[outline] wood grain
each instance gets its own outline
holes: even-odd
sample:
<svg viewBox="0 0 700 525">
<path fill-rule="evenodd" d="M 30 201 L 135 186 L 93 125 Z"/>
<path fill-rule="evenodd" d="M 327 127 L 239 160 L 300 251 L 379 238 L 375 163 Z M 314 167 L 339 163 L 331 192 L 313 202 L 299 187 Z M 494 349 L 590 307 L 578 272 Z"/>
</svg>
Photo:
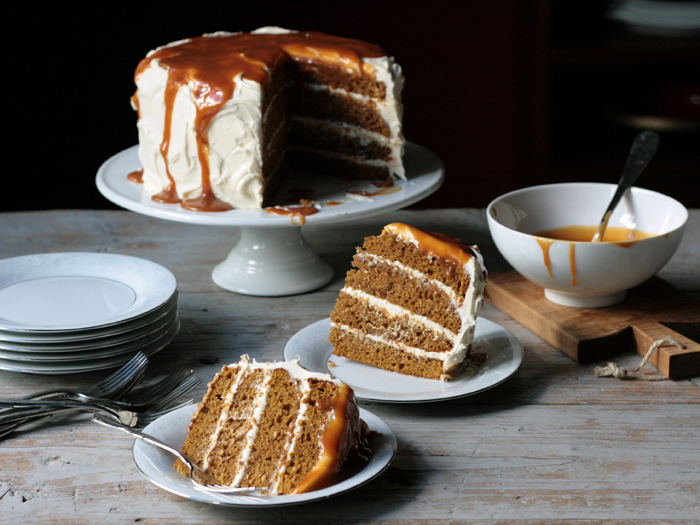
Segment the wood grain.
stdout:
<svg viewBox="0 0 700 525">
<path fill-rule="evenodd" d="M 492 304 L 517 320 L 577 362 L 587 364 L 611 358 L 633 348 L 644 357 L 653 343 L 665 337 L 671 337 L 680 342 L 684 348 L 668 345 L 660 347 L 651 355 L 649 362 L 668 378 L 675 379 L 700 375 L 700 344 L 684 334 L 700 332 L 700 304 L 691 297 L 656 277 L 629 291 L 625 300 L 618 304 L 603 308 L 574 308 L 558 305 L 546 299 L 541 288 L 514 271 L 490 275 L 488 291 Z"/>
</svg>

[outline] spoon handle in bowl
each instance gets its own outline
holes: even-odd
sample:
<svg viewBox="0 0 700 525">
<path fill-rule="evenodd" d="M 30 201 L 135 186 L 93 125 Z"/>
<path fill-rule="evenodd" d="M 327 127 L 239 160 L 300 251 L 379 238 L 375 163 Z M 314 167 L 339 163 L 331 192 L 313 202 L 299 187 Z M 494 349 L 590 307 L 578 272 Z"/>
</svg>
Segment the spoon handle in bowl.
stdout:
<svg viewBox="0 0 700 525">
<path fill-rule="evenodd" d="M 644 131 L 637 135 L 631 149 L 622 175 L 619 181 L 617 190 L 606 211 L 593 237 L 592 242 L 598 242 L 602 240 L 606 228 L 610 217 L 622 198 L 629 188 L 633 186 L 639 176 L 646 167 L 656 151 L 659 143 L 659 135 L 652 131 Z"/>
</svg>

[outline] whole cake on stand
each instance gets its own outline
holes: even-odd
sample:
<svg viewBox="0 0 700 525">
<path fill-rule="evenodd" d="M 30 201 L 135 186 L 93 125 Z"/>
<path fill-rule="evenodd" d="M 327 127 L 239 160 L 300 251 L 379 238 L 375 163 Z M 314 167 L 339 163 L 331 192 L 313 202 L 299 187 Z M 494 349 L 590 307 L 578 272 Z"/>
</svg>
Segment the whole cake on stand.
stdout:
<svg viewBox="0 0 700 525">
<path fill-rule="evenodd" d="M 97 185 L 104 196 L 121 206 L 143 214 L 181 222 L 241 227 L 241 237 L 227 258 L 214 269 L 211 277 L 219 286 L 239 293 L 272 296 L 300 293 L 320 287 L 332 278 L 332 269 L 318 257 L 302 237 L 300 225 L 342 222 L 394 210 L 416 202 L 436 190 L 443 181 L 443 165 L 433 154 L 418 146 L 405 143 L 401 129 L 403 76 L 397 63 L 377 46 L 352 39 L 267 27 L 248 33 L 216 33 L 169 44 L 153 51 L 139 64 L 135 76 L 137 90 L 131 101 L 138 113 L 139 145 L 112 157 L 98 170 Z"/>
</svg>

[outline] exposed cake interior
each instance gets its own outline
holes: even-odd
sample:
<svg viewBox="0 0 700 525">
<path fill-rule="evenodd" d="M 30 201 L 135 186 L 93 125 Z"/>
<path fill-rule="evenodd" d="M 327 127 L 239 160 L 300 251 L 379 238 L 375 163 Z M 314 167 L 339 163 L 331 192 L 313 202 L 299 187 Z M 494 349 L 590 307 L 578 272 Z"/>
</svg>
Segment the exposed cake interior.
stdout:
<svg viewBox="0 0 700 525">
<path fill-rule="evenodd" d="M 331 313 L 330 341 L 334 347 L 334 354 L 384 369 L 425 378 L 449 380 L 454 378 L 469 353 L 477 319 L 482 307 L 486 276 L 481 256 L 477 248 L 467 246 L 456 240 L 437 233 L 427 233 L 407 225 L 395 223 L 386 226 L 380 236 L 367 237 L 353 260 L 354 269 L 348 272 L 345 284 Z"/>
<path fill-rule="evenodd" d="M 350 387 L 326 374 L 310 373 L 296 362 L 258 363 L 243 355 L 239 363 L 224 367 L 213 379 L 188 428 L 189 434 L 181 450 L 218 483 L 235 487 L 253 487 L 265 489 L 270 494 L 302 493 L 320 489 L 331 484 L 348 458 L 366 455 L 366 425 L 360 419 L 356 399 Z M 178 471 L 187 476 L 188 468 L 179 459 L 175 466 Z"/>
<path fill-rule="evenodd" d="M 377 180 L 404 176 L 401 93 L 404 82 L 400 67 L 380 47 L 356 40 L 309 32 L 297 32 L 268 26 L 249 33 L 217 33 L 173 43 L 154 50 L 139 64 L 135 76 L 137 90 L 131 102 L 138 111 L 139 151 L 145 187 L 158 202 L 179 203 L 185 208 L 202 211 L 224 211 L 231 208 L 248 209 L 270 205 L 281 181 L 291 170 Z"/>
</svg>

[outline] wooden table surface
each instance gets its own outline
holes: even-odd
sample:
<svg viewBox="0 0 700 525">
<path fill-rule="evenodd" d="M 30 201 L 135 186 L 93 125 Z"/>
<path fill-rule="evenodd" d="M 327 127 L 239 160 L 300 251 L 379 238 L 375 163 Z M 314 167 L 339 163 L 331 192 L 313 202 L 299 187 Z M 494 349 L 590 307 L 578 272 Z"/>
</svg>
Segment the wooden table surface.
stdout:
<svg viewBox="0 0 700 525">
<path fill-rule="evenodd" d="M 440 403 L 400 405 L 361 403 L 390 426 L 398 439 L 397 457 L 384 473 L 364 487 L 326 501 L 275 509 L 224 508 L 190 501 L 161 490 L 139 473 L 132 459 L 132 437 L 92 423 L 84 417 L 59 426 L 47 424 L 16 433 L 0 443 L 0 523 L 342 523 L 441 524 L 462 522 L 487 523 L 577 523 L 628 522 L 698 523 L 700 519 L 700 378 L 676 381 L 647 382 L 594 377 L 593 366 L 580 366 L 489 304 L 481 314 L 512 332 L 522 343 L 526 352 L 521 368 L 505 383 L 477 395 Z M 303 228 L 307 240 L 335 270 L 335 278 L 322 289 L 297 296 L 266 298 L 239 295 L 219 289 L 210 278 L 212 268 L 225 257 L 239 235 L 236 228 L 194 226 L 155 219 L 124 211 L 49 211 L 0 214 L 0 258 L 39 253 L 77 251 L 127 254 L 149 259 L 170 269 L 178 279 L 182 329 L 171 345 L 151 358 L 148 377 L 153 378 L 183 366 L 193 367 L 204 382 L 193 395 L 201 399 L 206 384 L 223 365 L 236 361 L 243 352 L 258 360 L 282 360 L 284 343 L 300 329 L 329 315 L 355 250 L 365 236 L 377 234 L 386 223 L 402 221 L 423 229 L 440 231 L 481 247 L 490 273 L 509 269 L 492 245 L 483 210 L 453 209 L 449 210 L 405 210 L 344 225 Z M 700 210 L 693 210 L 681 248 L 659 275 L 675 286 L 700 299 Z M 14 397 L 51 387 L 84 387 L 105 377 L 109 371 L 67 376 L 40 376 L 0 371 L 0 396 Z M 616 359 L 624 366 L 635 367 L 641 357 L 630 352 Z"/>
</svg>

